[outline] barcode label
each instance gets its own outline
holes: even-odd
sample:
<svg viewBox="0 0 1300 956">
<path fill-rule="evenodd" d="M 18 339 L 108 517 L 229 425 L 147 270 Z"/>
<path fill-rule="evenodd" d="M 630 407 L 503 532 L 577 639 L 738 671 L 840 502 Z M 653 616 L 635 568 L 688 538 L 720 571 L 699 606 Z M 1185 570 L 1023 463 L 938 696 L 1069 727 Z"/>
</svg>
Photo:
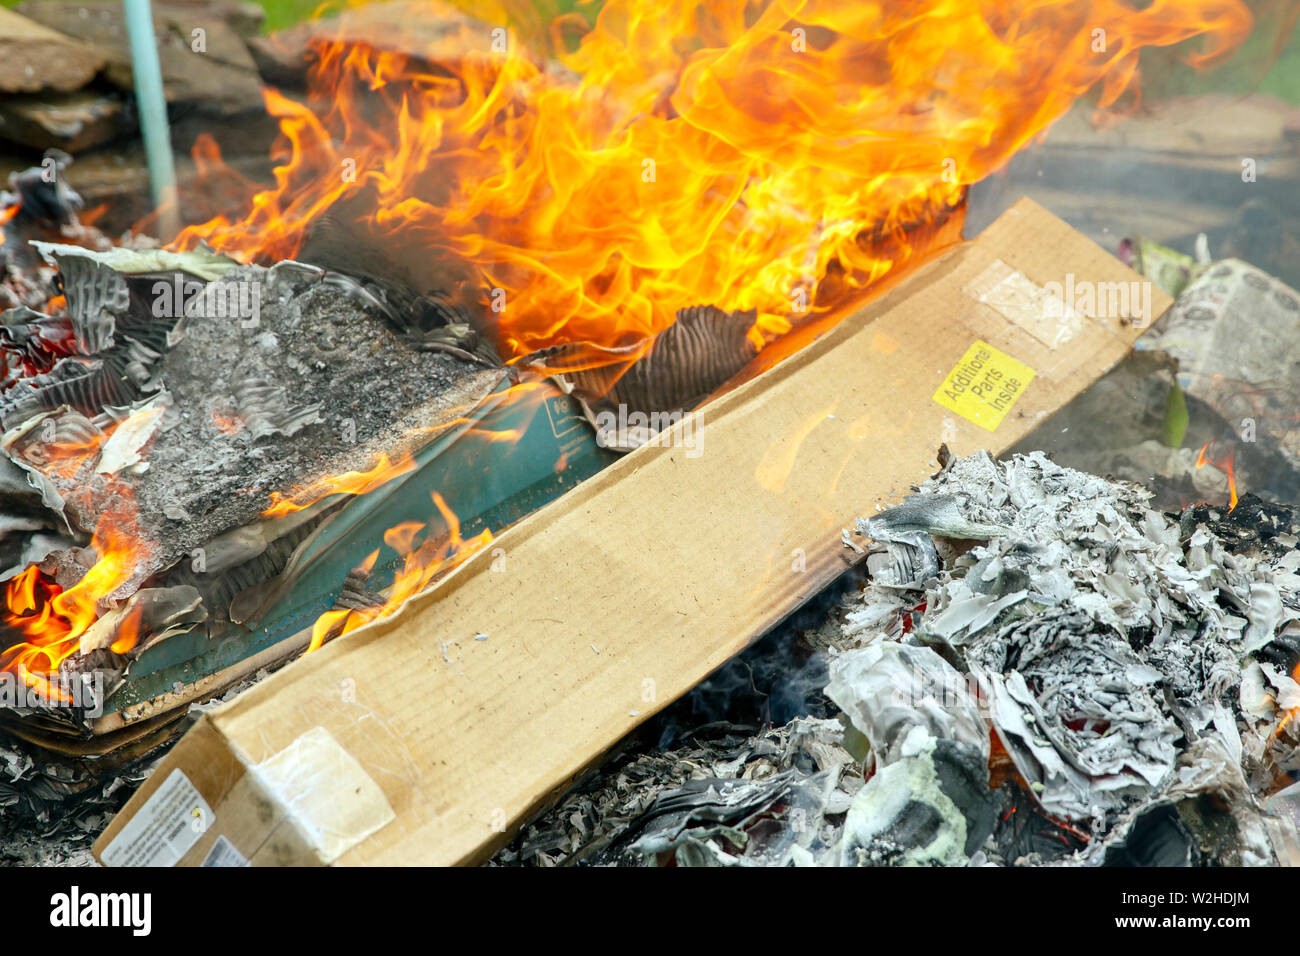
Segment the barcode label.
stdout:
<svg viewBox="0 0 1300 956">
<path fill-rule="evenodd" d="M 150 797 L 105 849 L 102 854 L 102 862 L 107 866 L 174 866 L 214 822 L 214 814 L 202 796 L 181 770 L 177 767 Z"/>
<path fill-rule="evenodd" d="M 246 867 L 250 865 L 248 861 L 224 835 L 220 835 L 205 857 L 201 864 L 202 867 Z"/>
</svg>

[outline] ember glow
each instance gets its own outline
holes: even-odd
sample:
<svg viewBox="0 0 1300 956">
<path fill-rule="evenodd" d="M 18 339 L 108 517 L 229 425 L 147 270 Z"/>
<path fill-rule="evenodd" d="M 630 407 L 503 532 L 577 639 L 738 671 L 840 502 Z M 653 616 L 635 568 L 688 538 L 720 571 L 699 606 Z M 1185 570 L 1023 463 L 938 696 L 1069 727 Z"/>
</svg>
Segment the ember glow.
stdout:
<svg viewBox="0 0 1300 956">
<path fill-rule="evenodd" d="M 218 411 L 212 411 L 211 416 L 214 427 L 224 435 L 235 435 L 244 428 L 246 423 L 241 417 L 235 414 L 229 414 Z"/>
<path fill-rule="evenodd" d="M 23 458 L 40 464 L 51 473 L 66 479 L 72 479 L 90 462 L 98 457 L 103 446 L 111 436 L 115 428 L 110 428 L 81 441 L 38 443 L 23 452 Z"/>
<path fill-rule="evenodd" d="M 841 304 L 923 251 L 922 243 L 955 239 L 965 187 L 987 176 L 1091 89 L 1104 110 L 1137 86 L 1139 49 L 1204 37 L 1198 65 L 1229 51 L 1249 33 L 1252 17 L 1238 0 L 1157 0 L 1141 11 L 1117 0 L 935 0 L 889 3 L 609 0 L 573 50 L 547 61 L 543 39 L 510 35 L 504 52 L 493 51 L 489 37 L 467 30 L 452 63 L 432 52 L 437 72 L 414 57 L 338 42 L 322 50 L 305 106 L 268 89 L 267 107 L 281 122 L 283 154 L 273 188 L 255 194 L 243 219 L 218 218 L 181 234 L 182 247 L 205 239 L 224 253 L 268 261 L 298 253 L 308 229 L 326 212 L 351 222 L 379 248 L 407 258 L 412 274 L 442 273 L 443 292 L 479 313 L 491 306 L 498 348 L 508 360 L 560 343 L 584 342 L 608 348 L 636 342 L 672 323 L 679 309 L 704 303 L 758 313 L 751 334 L 757 345 Z M 915 230 L 918 223 L 950 225 L 949 231 Z"/>
</svg>

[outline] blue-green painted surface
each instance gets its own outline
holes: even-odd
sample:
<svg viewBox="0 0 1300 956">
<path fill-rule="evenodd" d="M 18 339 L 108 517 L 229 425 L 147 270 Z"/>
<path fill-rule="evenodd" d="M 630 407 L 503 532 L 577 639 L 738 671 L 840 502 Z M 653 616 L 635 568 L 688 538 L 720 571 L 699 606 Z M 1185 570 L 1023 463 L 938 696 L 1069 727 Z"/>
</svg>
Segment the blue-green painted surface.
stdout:
<svg viewBox="0 0 1300 956">
<path fill-rule="evenodd" d="M 440 436 L 416 454 L 417 468 L 371 493 L 350 499 L 300 552 L 307 565 L 291 591 L 278 600 L 254 630 L 235 625 L 210 639 L 203 630 L 175 636 L 146 651 L 132 666 L 127 683 L 106 703 L 107 712 L 116 712 L 238 663 L 307 629 L 333 602 L 346 575 L 377 547 L 381 549 L 370 583 L 377 590 L 390 584 L 401 558 L 382 541 L 385 530 L 405 521 L 426 523 L 417 545 L 431 535 L 444 536 L 449 529 L 431 499 L 436 490 L 461 521 L 461 534 L 467 539 L 487 528 L 496 532 L 552 500 L 609 464 L 617 456 L 597 445 L 592 432 L 569 399 L 548 384 L 542 402 L 505 403 L 509 382 L 503 378 L 496 390 L 479 404 L 467 423 Z M 483 432 L 522 431 L 517 441 L 487 441 Z"/>
</svg>

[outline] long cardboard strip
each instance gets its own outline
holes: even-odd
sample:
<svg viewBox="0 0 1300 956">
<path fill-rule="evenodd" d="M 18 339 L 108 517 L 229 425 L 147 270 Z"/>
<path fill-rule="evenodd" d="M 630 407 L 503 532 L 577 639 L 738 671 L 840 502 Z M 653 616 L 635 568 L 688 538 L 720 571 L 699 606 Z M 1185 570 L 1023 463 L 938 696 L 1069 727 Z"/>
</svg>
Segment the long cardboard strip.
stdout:
<svg viewBox="0 0 1300 956">
<path fill-rule="evenodd" d="M 95 843 L 99 859 L 173 771 L 180 769 L 212 812 L 180 863 L 235 859 L 253 863 L 460 864 L 480 861 L 630 730 L 685 692 L 818 591 L 846 565 L 840 529 L 898 499 L 935 469 L 935 452 L 942 441 L 958 454 L 1007 448 L 1123 357 L 1140 332 L 1170 301 L 1091 242 L 1033 203 L 1021 201 L 974 241 L 956 247 L 798 353 L 675 426 L 665 446 L 639 449 L 503 534 L 454 573 L 388 618 L 347 635 L 267 679 L 199 721 Z M 356 788 L 325 785 L 345 762 Z M 150 830 L 134 826 L 134 846 L 149 846 Z M 167 837 L 176 821 L 151 822 Z M 365 793 L 365 813 L 346 796 Z"/>
</svg>

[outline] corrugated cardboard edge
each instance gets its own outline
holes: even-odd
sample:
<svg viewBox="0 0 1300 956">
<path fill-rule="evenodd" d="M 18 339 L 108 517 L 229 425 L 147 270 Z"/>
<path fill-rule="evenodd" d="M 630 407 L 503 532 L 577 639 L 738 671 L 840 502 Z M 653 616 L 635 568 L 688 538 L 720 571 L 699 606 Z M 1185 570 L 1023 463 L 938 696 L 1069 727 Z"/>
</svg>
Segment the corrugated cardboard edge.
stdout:
<svg viewBox="0 0 1300 956">
<path fill-rule="evenodd" d="M 1136 279 L 1122 264 L 1031 202 L 1022 200 L 975 240 L 936 260 L 802 351 L 702 410 L 704 453 L 693 462 L 680 447 L 645 446 L 509 530 L 434 588 L 411 600 L 398 614 L 348 635 L 268 679 L 216 711 L 182 741 L 154 775 L 201 757 L 209 741 L 224 740 L 227 759 L 262 762 L 315 725 L 325 726 L 387 796 L 397 818 L 340 856 L 336 863 L 472 863 L 482 859 L 639 723 L 663 708 L 822 588 L 847 563 L 838 536 L 854 517 L 895 500 L 934 469 L 933 453 L 942 439 L 957 453 L 1005 449 L 1126 354 L 1138 331 L 1118 320 L 1095 320 L 1064 356 L 1034 342 L 1004 317 L 959 290 L 996 256 L 1038 283 L 1063 280 L 1065 268 L 1096 282 Z M 929 397 L 975 338 L 986 341 L 1038 370 L 1034 382 L 994 434 L 957 419 Z M 215 809 L 216 826 L 182 863 L 200 860 L 217 833 L 239 826 L 249 803 L 229 791 L 210 792 L 194 781 Z M 147 796 L 151 778 L 95 845 L 98 849 Z M 1156 314 L 1170 303 L 1159 295 Z"/>
</svg>

